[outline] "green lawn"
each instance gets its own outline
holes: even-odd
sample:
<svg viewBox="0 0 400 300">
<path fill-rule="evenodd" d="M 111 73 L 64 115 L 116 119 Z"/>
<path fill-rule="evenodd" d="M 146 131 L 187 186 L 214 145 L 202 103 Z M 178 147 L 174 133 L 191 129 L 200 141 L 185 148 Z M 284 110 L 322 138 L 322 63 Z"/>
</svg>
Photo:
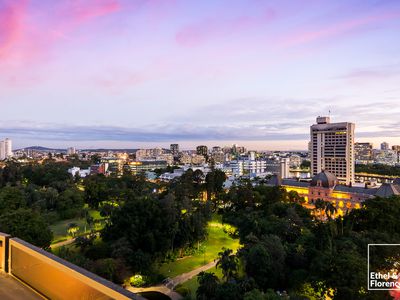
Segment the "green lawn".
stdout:
<svg viewBox="0 0 400 300">
<path fill-rule="evenodd" d="M 197 279 L 198 277 L 196 276 L 191 279 L 176 287 L 176 289 L 175 289 L 178 293 L 184 291 L 182 290 L 187 290 L 191 296 L 192 300 L 196 298 L 196 292 L 199 285 Z M 222 272 L 220 268 L 219 268 L 214 267 L 206 271 L 208 273 L 214 273 L 218 278 L 222 279 Z"/>
<path fill-rule="evenodd" d="M 220 216 L 215 215 L 208 225 L 207 232 L 208 230 L 208 239 L 200 245 L 205 248 L 205 253 L 200 253 L 171 262 L 162 264 L 159 269 L 160 274 L 166 277 L 171 277 L 171 278 L 190 271 L 206 264 L 212 261 L 218 257 L 218 253 L 220 252 L 222 247 L 228 248 L 236 251 L 239 246 L 239 240 L 232 238 L 226 233 L 224 231 Z"/>
<path fill-rule="evenodd" d="M 66 240 L 70 238 L 71 238 L 67 233 L 67 228 L 68 224 L 72 223 L 76 223 L 79 227 L 79 230 L 77 234 L 81 234 L 87 232 L 91 232 L 90 231 L 89 225 L 88 227 L 84 218 L 73 218 L 75 219 L 71 219 L 59 221 L 51 225 L 50 224 L 50 229 L 53 233 L 53 239 L 52 243 L 54 243 Z M 99 211 L 95 210 L 90 210 L 89 213 L 94 220 L 101 220 L 103 219 L 100 215 Z M 96 230 L 100 230 L 104 225 L 104 222 L 102 222 L 93 228 Z M 86 232 L 85 230 L 85 224 L 86 226 Z"/>
</svg>

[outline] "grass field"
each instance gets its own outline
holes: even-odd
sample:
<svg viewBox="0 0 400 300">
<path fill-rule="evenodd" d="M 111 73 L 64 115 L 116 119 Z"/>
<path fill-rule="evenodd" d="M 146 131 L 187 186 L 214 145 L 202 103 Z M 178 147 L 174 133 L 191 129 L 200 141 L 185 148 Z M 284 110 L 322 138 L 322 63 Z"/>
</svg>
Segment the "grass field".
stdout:
<svg viewBox="0 0 400 300">
<path fill-rule="evenodd" d="M 71 219 L 59 221 L 54 224 L 50 225 L 50 229 L 53 233 L 53 239 L 52 243 L 55 243 L 69 239 L 70 237 L 67 232 L 67 228 L 68 224 L 72 223 L 76 223 L 78 225 L 79 229 L 80 230 L 76 233 L 79 234 L 87 232 L 90 232 L 90 228 L 86 224 L 86 220 L 83 218 L 73 218 L 75 219 Z M 95 210 L 90 210 L 89 213 L 94 220 L 101 220 L 103 219 L 100 215 L 99 211 Z M 93 225 L 95 230 L 99 230 L 104 226 L 104 222 L 101 222 L 101 223 L 97 225 Z M 86 226 L 86 232 L 85 229 L 85 224 Z"/>
<path fill-rule="evenodd" d="M 188 290 L 190 295 L 191 295 L 191 298 L 194 299 L 196 298 L 196 292 L 199 285 L 197 280 L 197 276 L 196 276 L 191 279 L 185 282 L 177 287 L 176 290 L 178 293 L 184 289 Z M 210 273 L 214 273 L 218 278 L 222 279 L 222 272 L 220 268 L 218 268 L 214 267 L 205 272 Z"/>
<path fill-rule="evenodd" d="M 208 232 L 208 239 L 200 246 L 205 248 L 205 252 L 173 261 L 174 262 L 165 263 L 160 266 L 159 271 L 163 276 L 171 278 L 190 271 L 206 264 L 212 261 L 218 257 L 218 253 L 221 252 L 222 247 L 228 248 L 236 251 L 239 247 L 239 239 L 234 239 L 225 232 L 220 216 L 215 215 L 212 220 L 208 224 L 207 230 Z"/>
</svg>

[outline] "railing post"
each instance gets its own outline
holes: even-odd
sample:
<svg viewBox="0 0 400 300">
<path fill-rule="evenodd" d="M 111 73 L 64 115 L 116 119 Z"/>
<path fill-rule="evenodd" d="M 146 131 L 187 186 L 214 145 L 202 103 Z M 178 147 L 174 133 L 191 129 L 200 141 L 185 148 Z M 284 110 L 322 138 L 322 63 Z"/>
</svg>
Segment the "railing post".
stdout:
<svg viewBox="0 0 400 300">
<path fill-rule="evenodd" d="M 9 241 L 10 235 L 6 234 L 0 232 L 0 270 L 1 270 L 6 273 L 10 272 L 9 271 Z"/>
</svg>

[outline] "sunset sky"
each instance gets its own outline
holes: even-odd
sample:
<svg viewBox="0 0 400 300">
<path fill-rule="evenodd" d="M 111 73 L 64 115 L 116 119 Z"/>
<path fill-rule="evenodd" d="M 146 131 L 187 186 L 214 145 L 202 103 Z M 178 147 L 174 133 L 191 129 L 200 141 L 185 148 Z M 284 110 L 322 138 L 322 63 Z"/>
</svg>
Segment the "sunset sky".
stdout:
<svg viewBox="0 0 400 300">
<path fill-rule="evenodd" d="M 356 123 L 356 138 L 360 141 L 372 141 L 376 146 L 384 140 L 392 144 L 400 144 L 400 1 L 337 0 L 277 1 L 246 0 L 209 1 L 117 0 L 0 0 L 0 138 L 13 138 L 15 148 L 36 145 L 55 147 L 75 146 L 79 148 L 96 147 L 128 148 L 166 146 L 176 142 L 187 148 L 202 144 L 222 146 L 237 143 L 252 149 L 306 149 L 310 126 L 318 115 L 327 115 L 330 110 L 333 121 L 347 121 Z"/>
</svg>

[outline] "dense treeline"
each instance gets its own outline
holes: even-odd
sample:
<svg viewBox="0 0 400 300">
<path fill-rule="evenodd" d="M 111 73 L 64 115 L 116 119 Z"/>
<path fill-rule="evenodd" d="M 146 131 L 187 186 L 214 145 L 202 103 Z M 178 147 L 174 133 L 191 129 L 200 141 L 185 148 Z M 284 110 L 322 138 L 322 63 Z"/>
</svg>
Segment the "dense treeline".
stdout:
<svg viewBox="0 0 400 300">
<path fill-rule="evenodd" d="M 78 237 L 76 244 L 82 250 L 77 253 L 64 248 L 57 254 L 72 262 L 96 273 L 110 280 L 121 283 L 130 275 L 139 273 L 147 277 L 149 281 L 156 281 L 161 279 L 154 270 L 158 263 L 175 253 L 194 246 L 199 240 L 203 240 L 206 236 L 206 225 L 211 216 L 211 203 L 203 200 L 203 194 L 205 190 L 204 177 L 201 172 L 189 170 L 181 176 L 168 184 L 163 183 L 157 184 L 148 181 L 142 176 L 133 176 L 127 173 L 120 177 L 105 177 L 101 175 L 95 175 L 84 179 L 83 184 L 85 188 L 84 199 L 89 206 L 99 209 L 101 214 L 107 218 L 106 226 L 101 233 L 101 240 L 95 240 L 95 236 Z"/>
<path fill-rule="evenodd" d="M 103 239 L 106 243 L 114 245 L 111 255 L 116 258 L 123 260 L 130 268 L 134 272 L 148 275 L 152 275 L 154 262 L 161 260 L 170 252 L 192 246 L 196 242 L 205 238 L 206 234 L 205 228 L 211 212 L 209 203 L 198 199 L 202 191 L 201 184 L 197 177 L 199 174 L 190 170 L 182 176 L 159 190 L 145 188 L 141 190 L 133 191 L 124 197 L 124 202 L 120 205 L 115 206 L 110 218 L 110 222 L 106 226 L 102 234 Z"/>
<path fill-rule="evenodd" d="M 358 173 L 378 174 L 381 175 L 396 176 L 400 177 L 400 167 L 393 166 L 381 164 L 371 164 L 365 165 L 359 164 L 355 166 L 355 171 Z"/>
<path fill-rule="evenodd" d="M 205 177 L 202 172 L 189 170 L 182 176 L 169 183 L 156 184 L 148 181 L 142 175 L 136 176 L 126 173 L 119 177 L 115 176 L 92 175 L 83 179 L 71 176 L 66 170 L 77 162 L 58 163 L 48 158 L 42 162 L 23 165 L 9 161 L 4 168 L 0 170 L 0 230 L 21 238 L 40 247 L 48 248 L 53 237 L 48 225 L 61 220 L 86 217 L 88 224 L 93 222 L 87 212 L 88 208 L 98 210 L 107 222 L 99 240 L 94 232 L 90 235 L 77 237 L 76 244 L 80 251 L 63 248 L 59 250 L 58 255 L 74 263 L 116 282 L 121 282 L 130 274 L 138 272 L 151 276 L 154 265 L 169 256 L 188 248 L 206 237 L 206 225 L 211 215 L 212 203 L 204 200 L 214 198 L 217 193 L 221 193 L 225 175 L 219 171 L 212 172 Z"/>
<path fill-rule="evenodd" d="M 2 169 L 0 169 L 0 231 L 19 237 L 35 245 L 45 248 L 49 247 L 52 239 L 52 234 L 48 225 L 56 221 L 75 217 L 81 214 L 84 203 L 84 196 L 82 191 L 78 189 L 72 177 L 67 171 L 71 164 L 56 163 L 51 160 L 45 160 L 42 164 L 32 163 L 33 164 L 21 165 L 11 161 Z"/>
<path fill-rule="evenodd" d="M 227 280 L 220 280 L 211 274 L 201 274 L 198 279 L 200 284 L 197 294 L 197 299 L 285 299 L 289 294 L 291 299 L 320 299 L 330 296 L 336 299 L 391 299 L 388 293 L 382 291 L 376 292 L 368 291 L 366 286 L 367 270 L 367 243 L 400 243 L 398 218 L 400 211 L 400 197 L 385 199 L 377 198 L 366 201 L 362 209 L 351 211 L 342 218 L 322 222 L 314 218 L 309 211 L 300 205 L 301 199 L 277 187 L 258 186 L 253 188 L 249 183 L 232 188 L 223 200 L 223 220 L 236 226 L 243 247 L 236 256 L 243 269 L 243 274 L 234 270 L 238 268 L 233 264 L 224 271 L 233 270 L 232 276 Z M 387 262 L 388 253 L 375 253 L 379 263 Z M 281 291 L 280 297 L 275 291 Z"/>
</svg>

